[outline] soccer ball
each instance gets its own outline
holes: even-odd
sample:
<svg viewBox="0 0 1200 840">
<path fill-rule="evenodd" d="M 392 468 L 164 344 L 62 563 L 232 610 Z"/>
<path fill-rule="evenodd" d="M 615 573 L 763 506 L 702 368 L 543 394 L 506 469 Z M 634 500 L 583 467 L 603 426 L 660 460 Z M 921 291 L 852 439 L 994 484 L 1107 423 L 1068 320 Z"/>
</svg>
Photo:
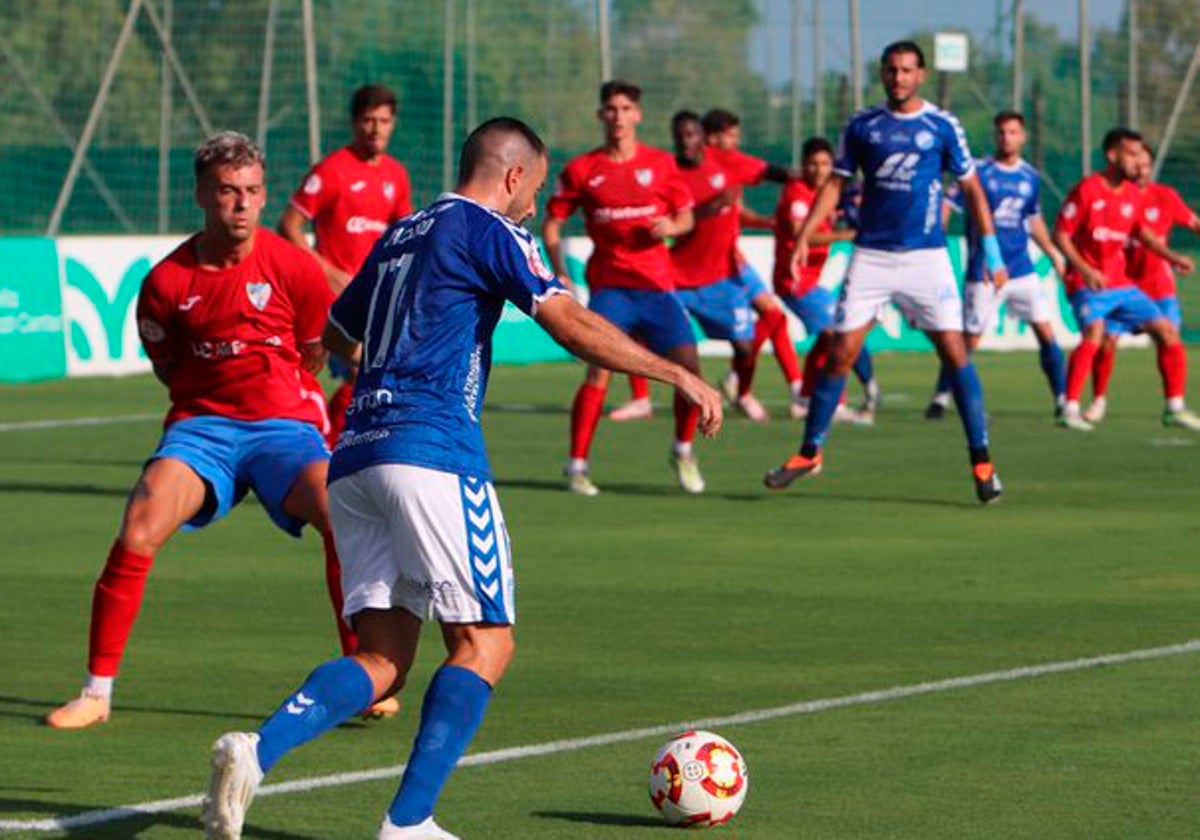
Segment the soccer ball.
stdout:
<svg viewBox="0 0 1200 840">
<path fill-rule="evenodd" d="M 680 826 L 701 827 L 721 825 L 731 820 L 743 804 L 748 788 L 748 771 L 744 759 L 731 743 L 714 733 L 703 731 L 687 731 L 673 738 L 658 751 L 651 766 L 649 778 L 649 794 L 652 802 L 667 823 Z"/>
</svg>

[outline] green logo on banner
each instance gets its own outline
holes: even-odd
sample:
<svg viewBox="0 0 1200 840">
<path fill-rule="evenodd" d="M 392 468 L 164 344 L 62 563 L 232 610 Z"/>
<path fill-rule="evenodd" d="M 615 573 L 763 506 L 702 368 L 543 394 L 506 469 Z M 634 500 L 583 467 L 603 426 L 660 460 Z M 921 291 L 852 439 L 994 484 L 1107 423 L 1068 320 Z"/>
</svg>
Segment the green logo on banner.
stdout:
<svg viewBox="0 0 1200 840">
<path fill-rule="evenodd" d="M 128 267 L 122 277 L 118 288 L 111 299 L 100 282 L 86 266 L 70 257 L 65 260 L 66 283 L 83 294 L 95 310 L 105 333 L 104 337 L 106 345 L 103 349 L 93 348 L 83 328 L 76 321 L 70 324 L 70 340 L 78 359 L 86 361 L 92 359 L 95 353 L 104 352 L 109 359 L 119 359 L 122 355 L 122 343 L 125 321 L 139 292 L 141 283 L 151 268 L 150 261 L 145 258 L 138 259 Z"/>
<path fill-rule="evenodd" d="M 62 301 L 58 278 L 58 260 L 54 241 L 49 239 L 7 237 L 0 239 L 0 357 L 5 361 L 0 367 L 0 381 L 27 381 L 63 377 L 66 372 L 66 358 L 63 337 Z"/>
</svg>

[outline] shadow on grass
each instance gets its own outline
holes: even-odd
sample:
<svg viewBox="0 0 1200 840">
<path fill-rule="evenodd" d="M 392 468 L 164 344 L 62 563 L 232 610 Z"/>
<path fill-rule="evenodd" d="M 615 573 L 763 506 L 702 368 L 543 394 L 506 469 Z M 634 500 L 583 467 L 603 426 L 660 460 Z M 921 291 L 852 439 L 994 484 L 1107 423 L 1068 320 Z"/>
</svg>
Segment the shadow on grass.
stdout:
<svg viewBox="0 0 1200 840">
<path fill-rule="evenodd" d="M 129 487 L 109 487 L 87 484 L 59 484 L 32 482 L 22 482 L 6 481 L 0 483 L 0 494 L 8 493 L 19 494 L 34 493 L 60 495 L 82 495 L 128 497 L 129 493 Z"/>
<path fill-rule="evenodd" d="M 0 814 L 25 813 L 40 813 L 45 816 L 30 818 L 29 822 L 53 819 L 67 820 L 86 814 L 96 814 L 97 821 L 90 824 L 68 824 L 53 835 L 101 840 L 128 840 L 157 827 L 167 827 L 198 835 L 202 829 L 197 808 L 182 809 L 178 811 L 147 814 L 101 806 L 0 797 Z M 245 838 L 262 838 L 266 840 L 318 840 L 315 836 L 257 828 L 251 824 L 242 829 Z M 44 829 L 37 829 L 38 834 L 44 834 Z"/>
<path fill-rule="evenodd" d="M 118 703 L 113 708 L 114 715 L 124 712 L 129 713 L 140 713 L 196 717 L 246 720 L 258 723 L 267 716 L 269 710 L 264 710 L 254 713 L 158 707 L 129 705 Z M 37 711 L 29 711 L 0 708 L 0 717 L 26 718 L 41 724 L 46 714 L 69 698 L 61 698 L 54 700 L 31 698 L 8 695 L 0 695 L 0 706 L 11 706 L 26 707 Z"/>
<path fill-rule="evenodd" d="M 534 811 L 531 815 L 538 818 L 597 825 L 654 828 L 671 828 L 661 820 L 648 816 L 613 813 L 566 811 Z"/>
</svg>

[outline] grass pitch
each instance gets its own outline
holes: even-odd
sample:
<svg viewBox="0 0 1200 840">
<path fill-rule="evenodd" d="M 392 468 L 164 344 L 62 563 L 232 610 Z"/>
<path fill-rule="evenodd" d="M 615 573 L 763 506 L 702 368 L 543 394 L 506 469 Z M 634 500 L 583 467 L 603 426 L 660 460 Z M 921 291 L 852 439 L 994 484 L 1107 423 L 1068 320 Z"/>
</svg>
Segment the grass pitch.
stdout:
<svg viewBox="0 0 1200 840">
<path fill-rule="evenodd" d="M 1008 492 L 1001 504 L 984 510 L 975 503 L 957 418 L 931 424 L 920 416 L 934 374 L 930 357 L 885 354 L 876 363 L 888 399 L 875 429 L 835 428 L 824 475 L 778 495 L 760 489 L 761 473 L 794 450 L 800 426 L 783 418 L 782 386 L 768 358 L 758 388 L 778 418 L 762 428 L 732 417 L 721 438 L 698 449 L 710 491 L 690 498 L 677 490 L 666 462 L 671 426 L 665 390 L 653 422 L 601 426 L 592 460 L 599 498 L 570 497 L 560 490 L 569 403 L 582 371 L 574 364 L 496 370 L 484 421 L 499 489 L 514 542 L 518 576 L 518 655 L 471 750 L 473 754 L 652 727 L 1023 666 L 1157 647 L 1200 637 L 1200 437 L 1161 428 L 1153 355 L 1133 350 L 1119 356 L 1109 419 L 1090 436 L 1053 428 L 1046 391 L 1033 354 L 982 355 L 979 362 L 992 419 L 993 451 Z M 91 731 L 55 732 L 38 725 L 43 713 L 77 691 L 84 665 L 91 588 L 115 531 L 126 495 L 160 430 L 154 419 L 62 428 L 14 429 L 7 424 L 52 418 L 124 416 L 161 412 L 165 395 L 152 379 L 138 378 L 7 387 L 0 395 L 0 484 L 5 542 L 0 574 L 0 823 L 22 822 L 198 794 L 206 785 L 209 744 L 224 730 L 253 728 L 335 645 L 315 536 L 294 541 L 273 528 L 252 501 L 207 531 L 176 536 L 157 560 L 118 686 L 113 720 Z M 743 813 L 714 835 L 735 838 L 1194 837 L 1200 796 L 1196 781 L 1200 655 L 1188 654 L 720 727 L 748 758 L 752 783 Z M 665 736 L 656 736 L 459 769 L 442 797 L 438 820 L 467 839 L 667 837 L 644 792 L 649 761 Z M 389 779 L 273 796 L 254 804 L 245 837 L 272 840 L 372 837 L 395 784 Z M 420 695 L 441 653 L 431 631 L 397 720 L 349 724 L 285 758 L 268 783 L 398 765 L 412 741 Z M 0 831 L 5 837 L 195 838 L 198 808 L 187 807 L 60 832 Z"/>
</svg>

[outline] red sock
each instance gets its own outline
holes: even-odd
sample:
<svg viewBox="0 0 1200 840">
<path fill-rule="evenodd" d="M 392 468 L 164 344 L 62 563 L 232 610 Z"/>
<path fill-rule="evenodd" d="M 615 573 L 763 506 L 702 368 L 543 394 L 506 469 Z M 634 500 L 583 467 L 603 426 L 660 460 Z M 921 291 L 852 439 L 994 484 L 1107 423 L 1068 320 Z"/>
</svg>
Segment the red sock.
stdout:
<svg viewBox="0 0 1200 840">
<path fill-rule="evenodd" d="M 689 443 L 695 440 L 699 416 L 699 408 L 686 400 L 676 391 L 673 404 L 675 421 L 675 441 L 683 443 Z"/>
<path fill-rule="evenodd" d="M 585 382 L 579 388 L 572 407 L 570 458 L 586 459 L 598 424 L 602 413 L 606 389 L 590 385 Z"/>
<path fill-rule="evenodd" d="M 824 335 L 819 335 L 815 342 L 806 355 L 801 393 L 804 398 L 811 398 L 820 373 L 827 365 L 831 341 Z"/>
<path fill-rule="evenodd" d="M 1115 364 L 1115 346 L 1105 343 L 1100 348 L 1095 357 L 1092 370 L 1093 400 L 1105 397 Z"/>
<path fill-rule="evenodd" d="M 118 541 L 114 541 L 103 571 L 94 588 L 89 639 L 88 672 L 94 676 L 115 677 L 132 628 L 142 603 L 146 579 L 153 562 L 153 557 L 137 554 L 126 549 Z"/>
<path fill-rule="evenodd" d="M 738 398 L 750 393 L 757 366 L 757 354 L 740 355 L 735 353 L 730 364 L 738 378 Z"/>
<path fill-rule="evenodd" d="M 328 401 L 328 412 L 330 429 L 326 437 L 326 442 L 330 449 L 334 448 L 338 438 L 345 427 L 346 411 L 353 397 L 353 383 L 344 381 L 335 391 Z"/>
<path fill-rule="evenodd" d="M 1092 369 L 1094 360 L 1100 348 L 1098 344 L 1084 338 L 1072 353 L 1069 359 L 1067 381 L 1066 398 L 1068 402 L 1079 402 L 1087 379 Z"/>
<path fill-rule="evenodd" d="M 650 399 L 650 391 L 648 381 L 645 377 L 630 374 L 629 379 L 632 399 L 637 400 Z"/>
<path fill-rule="evenodd" d="M 344 601 L 341 578 L 341 568 L 332 533 L 322 533 L 325 562 L 325 570 L 327 589 L 334 611 L 338 634 L 343 655 L 349 655 L 357 651 L 358 643 L 357 636 L 342 616 Z"/>
<path fill-rule="evenodd" d="M 1167 399 L 1182 398 L 1186 391 L 1187 360 L 1185 348 L 1182 343 L 1177 343 L 1168 346 L 1160 347 L 1158 351 L 1158 365 L 1162 378 L 1164 390 L 1164 395 Z"/>
<path fill-rule="evenodd" d="M 789 385 L 801 378 L 800 366 L 797 354 L 789 332 L 787 318 L 784 312 L 779 309 L 773 309 L 765 315 L 763 319 L 770 319 L 772 323 L 770 335 L 775 356 L 786 381 Z"/>
</svg>

